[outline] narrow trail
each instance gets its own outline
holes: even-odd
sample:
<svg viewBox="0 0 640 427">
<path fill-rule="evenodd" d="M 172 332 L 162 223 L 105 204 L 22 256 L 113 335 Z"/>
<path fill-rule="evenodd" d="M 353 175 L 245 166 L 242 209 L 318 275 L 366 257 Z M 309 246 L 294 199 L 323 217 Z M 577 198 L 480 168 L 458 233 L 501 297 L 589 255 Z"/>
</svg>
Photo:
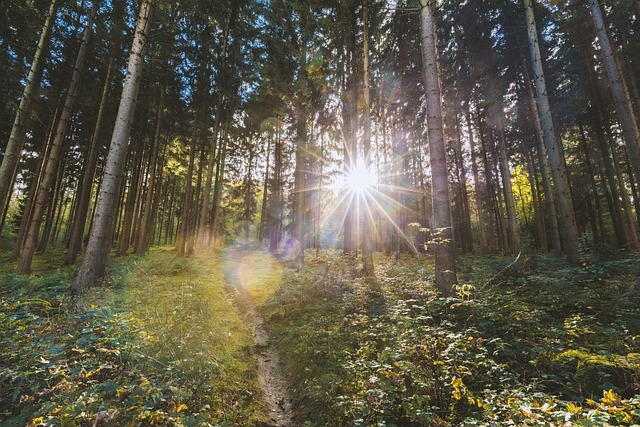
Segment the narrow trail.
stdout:
<svg viewBox="0 0 640 427">
<path fill-rule="evenodd" d="M 232 259 L 234 263 L 226 263 L 234 266 L 229 277 L 239 296 L 239 307 L 253 332 L 258 364 L 258 378 L 269 413 L 270 423 L 263 424 L 259 427 L 295 427 L 293 411 L 290 398 L 276 349 L 272 344 L 265 326 L 264 320 L 247 288 L 247 284 L 243 279 L 248 271 L 255 269 L 255 265 L 250 265 L 245 258 L 246 253 L 233 250 L 226 254 L 228 260 Z"/>
</svg>

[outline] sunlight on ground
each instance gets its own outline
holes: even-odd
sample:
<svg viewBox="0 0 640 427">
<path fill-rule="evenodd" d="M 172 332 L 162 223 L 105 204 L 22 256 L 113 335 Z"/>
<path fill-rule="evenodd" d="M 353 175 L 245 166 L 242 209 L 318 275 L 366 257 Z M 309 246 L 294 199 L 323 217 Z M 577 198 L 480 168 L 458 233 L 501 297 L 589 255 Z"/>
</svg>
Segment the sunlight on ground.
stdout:
<svg viewBox="0 0 640 427">
<path fill-rule="evenodd" d="M 282 267 L 279 262 L 272 257 L 269 253 L 258 251 L 244 251 L 232 248 L 227 248 L 224 252 L 223 258 L 224 270 L 230 280 L 246 289 L 249 293 L 257 305 L 262 305 L 278 287 L 282 278 Z"/>
</svg>

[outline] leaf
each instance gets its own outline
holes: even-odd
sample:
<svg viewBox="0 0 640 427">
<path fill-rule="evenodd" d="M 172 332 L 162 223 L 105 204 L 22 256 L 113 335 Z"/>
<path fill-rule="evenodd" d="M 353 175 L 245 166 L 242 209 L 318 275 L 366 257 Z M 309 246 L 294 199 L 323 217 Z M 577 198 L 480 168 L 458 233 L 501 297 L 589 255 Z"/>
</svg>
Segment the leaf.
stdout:
<svg viewBox="0 0 640 427">
<path fill-rule="evenodd" d="M 617 394 L 611 389 L 603 393 L 603 397 L 601 401 L 602 404 L 610 406 L 615 406 L 619 404 L 620 404 L 621 398 L 622 397 Z"/>
</svg>

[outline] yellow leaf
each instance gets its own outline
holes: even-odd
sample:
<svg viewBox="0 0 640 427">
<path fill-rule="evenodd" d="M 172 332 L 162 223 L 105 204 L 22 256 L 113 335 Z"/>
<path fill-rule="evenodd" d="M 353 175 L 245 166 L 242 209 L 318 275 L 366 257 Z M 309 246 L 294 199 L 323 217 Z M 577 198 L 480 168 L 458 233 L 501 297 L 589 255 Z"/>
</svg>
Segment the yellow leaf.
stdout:
<svg viewBox="0 0 640 427">
<path fill-rule="evenodd" d="M 572 403 L 568 403 L 567 406 L 567 411 L 570 413 L 575 415 L 578 414 L 582 412 L 582 406 L 579 406 Z"/>
<path fill-rule="evenodd" d="M 603 397 L 601 401 L 604 405 L 614 406 L 619 404 L 621 400 L 621 396 L 618 395 L 611 389 L 603 393 Z"/>
</svg>

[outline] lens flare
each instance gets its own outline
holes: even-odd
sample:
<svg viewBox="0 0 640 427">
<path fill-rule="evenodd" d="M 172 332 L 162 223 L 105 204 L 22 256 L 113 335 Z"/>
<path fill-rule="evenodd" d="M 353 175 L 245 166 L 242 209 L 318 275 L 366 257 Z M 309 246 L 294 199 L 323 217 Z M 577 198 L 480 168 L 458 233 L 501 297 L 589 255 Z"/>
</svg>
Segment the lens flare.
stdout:
<svg viewBox="0 0 640 427">
<path fill-rule="evenodd" d="M 369 167 L 368 168 L 363 159 L 358 159 L 354 167 L 347 172 L 345 178 L 345 185 L 348 191 L 361 194 L 368 192 L 374 188 L 376 184 L 377 178 L 375 171 Z"/>
</svg>

